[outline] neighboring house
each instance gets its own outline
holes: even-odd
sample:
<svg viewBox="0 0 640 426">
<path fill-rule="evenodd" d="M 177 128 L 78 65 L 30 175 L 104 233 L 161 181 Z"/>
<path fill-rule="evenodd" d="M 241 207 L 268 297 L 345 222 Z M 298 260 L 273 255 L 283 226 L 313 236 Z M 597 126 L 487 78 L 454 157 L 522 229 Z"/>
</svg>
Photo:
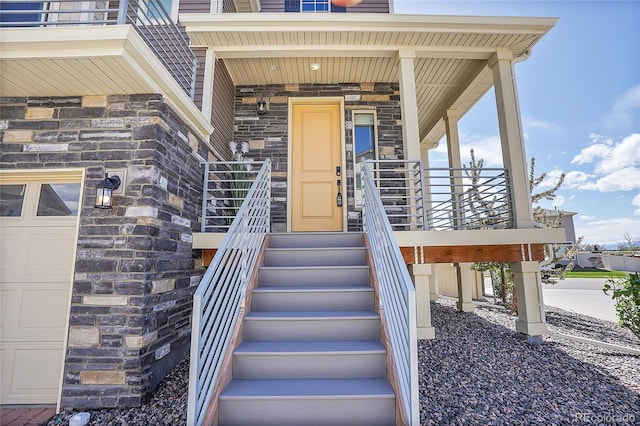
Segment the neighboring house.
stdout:
<svg viewBox="0 0 640 426">
<path fill-rule="evenodd" d="M 553 210 L 547 209 L 546 212 L 548 219 L 553 223 L 558 222 L 558 227 L 564 229 L 566 234 L 566 243 L 575 243 L 577 240 L 575 231 L 574 220 L 574 216 L 578 213 L 573 212 Z"/>
<path fill-rule="evenodd" d="M 436 286 L 431 264 L 455 263 L 458 278 L 461 310 L 473 310 L 469 280 L 471 262 L 482 260 L 510 260 L 518 291 L 519 317 L 516 330 L 532 337 L 546 332 L 538 288 L 542 244 L 565 241 L 557 230 L 536 229 L 532 216 L 513 64 L 530 56 L 532 47 L 553 27 L 556 19 L 534 18 L 393 15 L 392 1 L 365 0 L 355 8 L 334 8 L 326 1 L 244 0 L 228 1 L 170 1 L 45 2 L 30 12 L 32 2 L 13 15 L 4 5 L 0 34 L 0 184 L 2 248 L 1 403 L 54 403 L 75 409 L 140 406 L 169 371 L 189 353 L 192 295 L 203 273 L 195 249 L 214 249 L 216 245 L 209 232 L 202 233 L 203 162 L 231 159 L 228 141 L 249 142 L 248 158 L 272 160 L 272 232 L 321 231 L 356 231 L 361 229 L 357 157 L 421 162 L 428 168 L 428 152 L 446 134 L 450 161 L 445 188 L 469 183 L 462 178 L 457 121 L 493 86 L 495 90 L 505 172 L 509 175 L 498 193 L 506 196 L 500 224 L 493 211 L 484 211 L 481 221 L 469 226 L 457 208 L 439 209 L 438 191 L 429 186 L 422 223 L 400 218 L 396 237 L 418 285 L 419 337 L 432 338 L 427 285 Z M 108 172 L 123 180 L 113 197 L 113 209 L 96 209 L 96 186 Z M 309 202 L 305 167 L 317 160 L 324 168 L 313 189 L 314 216 L 305 215 L 305 202 Z M 437 170 L 426 171 L 425 182 L 437 182 Z M 336 192 L 344 194 L 344 206 L 336 206 Z M 264 102 L 266 114 L 256 114 L 257 102 Z M 399 203 L 398 210 L 410 211 L 417 206 Z M 157 6 L 166 8 L 176 28 Z M 337 167 L 343 179 L 336 186 Z"/>
</svg>

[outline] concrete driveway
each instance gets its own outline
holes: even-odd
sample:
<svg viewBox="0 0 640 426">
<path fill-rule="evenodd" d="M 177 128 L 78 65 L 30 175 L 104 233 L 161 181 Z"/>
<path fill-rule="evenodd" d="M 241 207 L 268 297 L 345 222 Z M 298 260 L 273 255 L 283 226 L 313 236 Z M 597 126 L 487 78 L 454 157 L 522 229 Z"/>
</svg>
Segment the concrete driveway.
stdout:
<svg viewBox="0 0 640 426">
<path fill-rule="evenodd" d="M 612 322 L 618 322 L 618 318 L 615 310 L 615 304 L 611 296 L 603 293 L 602 289 L 606 283 L 606 279 L 602 278 L 568 278 L 557 281 L 557 284 L 543 284 L 543 296 L 545 305 L 555 307 Z"/>
</svg>

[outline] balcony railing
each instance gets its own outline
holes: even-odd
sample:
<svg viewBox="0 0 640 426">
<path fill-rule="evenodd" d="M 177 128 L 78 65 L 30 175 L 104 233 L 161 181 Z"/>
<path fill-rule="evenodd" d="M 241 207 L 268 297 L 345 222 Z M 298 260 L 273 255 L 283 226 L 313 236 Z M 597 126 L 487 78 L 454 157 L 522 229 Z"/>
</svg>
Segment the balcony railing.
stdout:
<svg viewBox="0 0 640 426">
<path fill-rule="evenodd" d="M 430 199 L 427 203 L 427 225 L 429 230 L 442 230 L 451 229 L 458 230 L 481 229 L 507 229 L 513 226 L 513 214 L 509 181 L 507 171 L 500 168 L 429 168 L 424 170 L 425 182 L 430 191 Z"/>
<path fill-rule="evenodd" d="M 47 27 L 113 25 L 129 24 L 133 27 L 186 93 L 193 99 L 195 91 L 195 79 L 198 62 L 189 45 L 189 40 L 183 27 L 174 23 L 169 12 L 164 7 L 161 0 L 115 0 L 79 1 L 61 0 L 55 1 L 3 0 L 0 4 L 0 27 Z"/>
</svg>

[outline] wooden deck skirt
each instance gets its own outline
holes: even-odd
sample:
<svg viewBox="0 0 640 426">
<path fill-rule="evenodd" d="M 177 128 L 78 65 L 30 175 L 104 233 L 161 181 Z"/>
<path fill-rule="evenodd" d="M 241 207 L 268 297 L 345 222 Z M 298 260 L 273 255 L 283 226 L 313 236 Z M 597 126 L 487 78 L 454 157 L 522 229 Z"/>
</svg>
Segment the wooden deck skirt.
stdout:
<svg viewBox="0 0 640 426">
<path fill-rule="evenodd" d="M 404 260 L 406 264 L 460 263 L 471 262 L 497 262 L 540 261 L 545 259 L 543 244 L 502 244 L 500 245 L 471 245 L 449 246 L 426 246 L 400 247 Z"/>
<path fill-rule="evenodd" d="M 470 245 L 448 246 L 406 246 L 400 247 L 403 258 L 406 264 L 462 263 L 471 262 L 496 262 L 541 261 L 545 259 L 543 244 L 501 244 L 499 245 Z M 202 249 L 203 266 L 208 266 L 216 253 L 217 249 Z"/>
</svg>

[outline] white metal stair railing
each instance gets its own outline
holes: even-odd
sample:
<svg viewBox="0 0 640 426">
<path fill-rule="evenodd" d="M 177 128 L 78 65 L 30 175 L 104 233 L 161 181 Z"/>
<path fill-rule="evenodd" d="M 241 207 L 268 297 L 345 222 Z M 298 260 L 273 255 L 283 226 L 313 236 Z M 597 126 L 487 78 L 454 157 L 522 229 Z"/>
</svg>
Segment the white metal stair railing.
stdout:
<svg viewBox="0 0 640 426">
<path fill-rule="evenodd" d="M 426 203 L 425 188 L 423 184 L 422 165 L 421 161 L 403 160 L 367 160 L 376 187 L 388 218 L 393 230 L 401 231 L 420 230 L 425 230 Z"/>
<path fill-rule="evenodd" d="M 270 212 L 271 162 L 267 159 L 262 166 L 223 241 L 194 294 L 187 420 L 188 425 L 198 425 L 202 423 L 217 381 L 221 373 L 222 362 L 228 350 L 249 282 L 253 273 L 262 245 L 269 231 Z"/>
<path fill-rule="evenodd" d="M 227 162 L 212 162 L 204 163 L 204 176 L 201 232 L 226 232 L 229 228 L 241 205 L 246 197 L 253 182 L 259 173 L 262 162 L 238 161 L 229 161 Z"/>
<path fill-rule="evenodd" d="M 386 333 L 390 342 L 400 388 L 400 396 L 402 405 L 411 425 L 419 425 L 418 371 L 416 309 L 415 290 L 407 269 L 394 236 L 392 228 L 377 190 L 372 173 L 364 159 L 362 163 L 363 199 L 363 227 L 371 248 L 376 278 L 380 288 L 379 300 L 381 313 L 384 313 Z"/>
</svg>

